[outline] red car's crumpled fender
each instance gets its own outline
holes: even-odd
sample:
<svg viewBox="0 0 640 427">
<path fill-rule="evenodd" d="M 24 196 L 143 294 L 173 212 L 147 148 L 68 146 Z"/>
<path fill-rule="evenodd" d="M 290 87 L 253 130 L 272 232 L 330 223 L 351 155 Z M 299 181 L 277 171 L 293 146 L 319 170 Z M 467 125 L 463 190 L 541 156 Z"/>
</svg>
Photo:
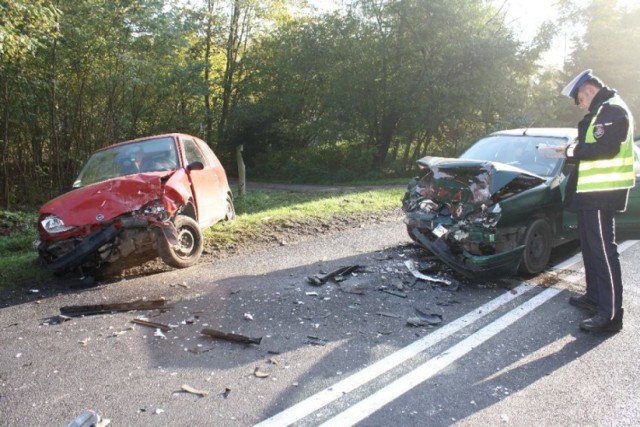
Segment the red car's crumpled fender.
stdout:
<svg viewBox="0 0 640 427">
<path fill-rule="evenodd" d="M 191 188 L 191 183 L 188 175 L 185 169 L 177 169 L 167 180 L 163 188 L 162 201 L 168 212 L 172 215 L 176 212 L 179 207 L 183 206 L 188 202 L 192 195 Z"/>
<path fill-rule="evenodd" d="M 73 190 L 50 201 L 40 208 L 41 215 L 48 214 L 54 214 L 61 218 L 67 226 L 79 227 L 99 223 L 108 222 L 119 216 L 136 211 L 155 199 L 160 199 L 171 216 L 190 199 L 191 195 L 189 177 L 184 169 L 179 169 L 167 178 L 167 174 L 151 173 L 145 173 L 116 178 Z M 163 185 L 162 180 L 167 180 Z"/>
</svg>

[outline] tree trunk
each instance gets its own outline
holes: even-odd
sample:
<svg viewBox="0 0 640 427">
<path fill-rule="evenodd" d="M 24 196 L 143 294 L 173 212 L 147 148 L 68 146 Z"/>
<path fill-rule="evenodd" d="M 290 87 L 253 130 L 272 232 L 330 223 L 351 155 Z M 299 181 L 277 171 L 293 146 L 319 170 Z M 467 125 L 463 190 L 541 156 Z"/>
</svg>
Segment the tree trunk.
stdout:
<svg viewBox="0 0 640 427">
<path fill-rule="evenodd" d="M 211 148 L 213 145 L 213 114 L 211 102 L 211 74 L 211 58 L 213 31 L 213 22 L 214 0 L 208 0 L 207 5 L 207 21 L 205 47 L 205 77 L 204 75 L 206 89 L 204 101 L 205 103 L 205 141 Z"/>
<path fill-rule="evenodd" d="M 229 111 L 234 79 L 237 58 L 240 41 L 239 30 L 239 24 L 241 9 L 240 0 L 234 0 L 233 11 L 230 24 L 229 33 L 226 49 L 226 62 L 225 71 L 223 79 L 223 85 L 222 104 L 218 126 L 218 143 L 225 147 L 227 146 L 226 135 L 226 128 Z"/>
<path fill-rule="evenodd" d="M 4 106 L 3 113 L 3 128 L 2 149 L 0 155 L 3 160 L 2 163 L 2 196 L 1 200 L 4 200 L 4 209 L 10 209 L 10 192 L 8 163 L 7 154 L 8 148 L 9 128 L 8 121 L 9 117 L 8 110 L 9 106 L 8 91 L 8 73 L 5 67 L 2 67 L 3 73 L 2 72 L 3 82 L 3 102 Z"/>
</svg>

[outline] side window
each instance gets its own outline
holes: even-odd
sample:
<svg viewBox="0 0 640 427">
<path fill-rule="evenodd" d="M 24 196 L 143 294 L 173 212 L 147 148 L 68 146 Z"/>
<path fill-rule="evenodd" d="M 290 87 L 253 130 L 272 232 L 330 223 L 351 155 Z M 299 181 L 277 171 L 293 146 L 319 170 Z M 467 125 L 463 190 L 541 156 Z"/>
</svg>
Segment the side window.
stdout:
<svg viewBox="0 0 640 427">
<path fill-rule="evenodd" d="M 201 152 L 197 146 L 196 142 L 191 139 L 182 139 L 183 144 L 185 153 L 186 161 L 187 164 L 190 164 L 195 161 L 200 161 L 206 166 L 210 166 L 210 162 L 208 160 Z"/>
</svg>

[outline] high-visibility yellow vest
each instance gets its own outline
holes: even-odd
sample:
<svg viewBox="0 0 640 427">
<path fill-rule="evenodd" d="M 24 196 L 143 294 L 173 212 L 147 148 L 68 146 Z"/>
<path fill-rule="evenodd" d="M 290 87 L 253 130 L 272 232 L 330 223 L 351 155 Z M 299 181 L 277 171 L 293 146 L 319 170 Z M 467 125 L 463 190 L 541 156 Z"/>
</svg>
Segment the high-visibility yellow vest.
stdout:
<svg viewBox="0 0 640 427">
<path fill-rule="evenodd" d="M 618 95 L 615 95 L 606 102 L 612 105 L 617 105 L 625 109 L 629 118 L 629 127 L 626 140 L 621 145 L 619 153 L 611 159 L 593 160 L 581 160 L 579 164 L 577 187 L 577 192 L 583 192 L 602 191 L 631 188 L 635 185 L 634 159 L 633 152 L 633 118 L 627 106 L 624 102 Z M 591 121 L 585 137 L 585 144 L 596 143 L 596 138 L 594 134 L 596 130 L 594 124 L 602 108 L 602 104 Z"/>
</svg>

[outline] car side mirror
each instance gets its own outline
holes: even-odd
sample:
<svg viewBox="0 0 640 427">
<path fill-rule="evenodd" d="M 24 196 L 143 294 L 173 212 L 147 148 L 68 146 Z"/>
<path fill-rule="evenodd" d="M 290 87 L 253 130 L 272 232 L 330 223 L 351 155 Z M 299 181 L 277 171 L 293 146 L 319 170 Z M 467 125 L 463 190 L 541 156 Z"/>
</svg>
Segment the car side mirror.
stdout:
<svg viewBox="0 0 640 427">
<path fill-rule="evenodd" d="M 203 170 L 204 168 L 204 164 L 200 161 L 195 161 L 187 165 L 187 170 L 191 171 L 196 170 Z"/>
</svg>

